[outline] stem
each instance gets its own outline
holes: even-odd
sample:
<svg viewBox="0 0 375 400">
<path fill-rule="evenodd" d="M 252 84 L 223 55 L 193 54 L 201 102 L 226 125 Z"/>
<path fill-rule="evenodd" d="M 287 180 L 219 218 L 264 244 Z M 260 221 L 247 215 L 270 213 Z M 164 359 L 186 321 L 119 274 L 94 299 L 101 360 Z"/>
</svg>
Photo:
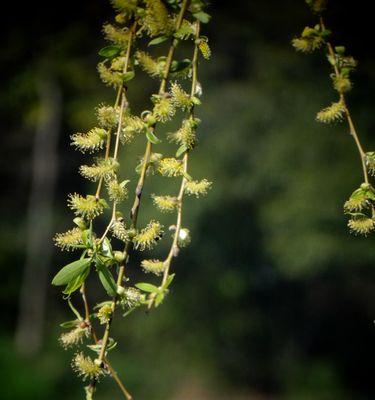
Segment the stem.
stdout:
<svg viewBox="0 0 375 400">
<path fill-rule="evenodd" d="M 358 151 L 360 156 L 363 171 L 363 175 L 365 183 L 369 183 L 368 173 L 367 171 L 365 159 L 365 152 L 362 145 L 360 140 L 348 107 L 346 99 L 344 93 L 340 92 L 340 100 L 344 106 L 345 114 L 349 128 L 350 133 L 354 140 Z M 335 53 L 333 47 L 331 43 L 327 41 L 327 46 L 328 52 L 330 56 L 333 61 L 333 68 L 336 76 L 340 76 L 340 72 L 337 65 Z M 325 30 L 325 26 L 324 21 L 322 17 L 320 17 L 320 21 L 321 31 Z"/>
<path fill-rule="evenodd" d="M 165 261 L 165 268 L 163 273 L 163 277 L 161 286 L 163 287 L 166 283 L 168 278 L 171 264 L 173 257 L 177 255 L 178 251 L 178 239 L 182 224 L 182 205 L 185 188 L 187 180 L 185 177 L 188 171 L 189 152 L 188 151 L 184 153 L 183 162 L 183 172 L 184 172 L 180 187 L 179 193 L 177 198 L 178 202 L 177 218 L 176 223 L 176 227 L 173 241 L 171 246 L 167 257 Z M 195 44 L 192 63 L 192 80 L 190 96 L 193 97 L 195 94 L 198 81 L 198 54 L 199 52 L 197 42 L 199 38 L 200 34 L 200 24 L 198 20 L 195 25 L 196 25 Z M 189 113 L 190 118 L 194 118 L 194 106 L 192 106 Z M 152 302 L 149 304 L 152 305 Z"/>
<path fill-rule="evenodd" d="M 171 64 L 173 60 L 174 53 L 179 41 L 177 38 L 174 38 L 171 45 L 167 56 L 165 69 L 163 77 L 161 83 L 159 91 L 159 94 L 164 93 L 165 91 L 166 86 L 170 70 Z M 179 30 L 182 24 L 185 13 L 188 6 L 189 0 L 184 0 L 181 6 L 181 9 L 176 22 L 175 31 Z"/>
<path fill-rule="evenodd" d="M 90 315 L 89 310 L 90 308 L 87 299 L 86 293 L 85 282 L 81 287 L 80 291 L 84 305 L 85 313 L 85 321 L 90 327 L 92 336 L 95 343 L 99 342 L 98 341 L 96 333 L 90 322 Z M 106 358 L 104 360 L 109 371 L 111 375 L 122 392 L 127 400 L 132 400 L 132 397 L 125 387 L 118 375 L 112 366 Z M 92 390 L 96 387 L 93 381 L 90 386 L 91 386 Z"/>
<path fill-rule="evenodd" d="M 137 225 L 138 214 L 140 206 L 141 198 L 145 181 L 147 169 L 152 151 L 152 143 L 148 141 L 146 145 L 143 161 L 143 165 L 142 169 L 135 192 L 135 199 L 130 213 L 131 221 L 131 227 L 135 229 Z M 173 40 L 168 53 L 164 75 L 161 82 L 159 90 L 159 94 L 164 93 L 169 75 L 172 61 L 176 47 L 178 43 L 178 39 L 173 39 Z M 103 362 L 109 338 L 111 325 L 116 307 L 116 301 L 118 296 L 116 294 L 112 301 L 112 316 L 106 325 L 103 337 L 101 343 L 101 350 L 98 359 Z M 124 251 L 125 259 L 124 263 L 120 266 L 116 284 L 121 287 L 125 273 L 125 269 L 129 260 L 132 247 L 132 243 L 129 239 L 126 243 Z M 175 28 L 177 31 L 181 26 L 188 4 L 189 0 L 183 0 Z M 156 123 L 151 128 L 155 130 Z"/>
<path fill-rule="evenodd" d="M 127 390 L 118 376 L 118 375 L 111 365 L 109 364 L 108 360 L 106 360 L 106 364 L 109 371 L 111 375 L 117 384 L 127 400 L 132 400 L 133 398 L 129 392 Z"/>
<path fill-rule="evenodd" d="M 86 294 L 86 287 L 85 282 L 81 285 L 80 291 L 84 305 L 85 313 L 85 322 L 88 324 L 90 324 L 90 314 L 89 307 Z"/>
<path fill-rule="evenodd" d="M 128 106 L 128 102 L 126 96 L 126 92 L 124 88 L 121 99 L 121 104 L 119 117 L 118 126 L 116 134 L 116 139 L 113 157 L 114 160 L 117 160 L 118 156 L 118 152 L 120 140 L 120 136 L 122 127 L 122 123 L 124 111 Z M 117 202 L 115 201 L 113 202 L 111 218 L 105 230 L 98 243 L 99 246 L 107 235 L 111 227 L 111 226 L 115 219 Z M 126 65 L 127 65 L 129 57 L 129 50 L 127 53 L 127 58 Z"/>
<path fill-rule="evenodd" d="M 165 268 L 163 273 L 163 277 L 161 286 L 163 287 L 166 283 L 167 279 L 169 275 L 169 271 L 171 263 L 173 257 L 177 255 L 178 251 L 178 240 L 180 231 L 182 224 L 182 203 L 185 187 L 187 181 L 185 177 L 182 178 L 180 189 L 178 196 L 178 206 L 176 227 L 172 244 L 169 252 L 167 257 L 165 261 Z M 188 162 L 189 152 L 185 152 L 183 159 L 183 170 L 186 175 L 188 168 Z"/>
<path fill-rule="evenodd" d="M 126 53 L 125 57 L 125 61 L 123 71 L 123 73 L 126 73 L 128 69 L 133 39 L 136 31 L 137 21 L 135 21 L 132 26 L 130 30 L 129 39 Z M 124 92 L 127 90 L 122 86 L 117 90 L 116 100 L 114 105 L 115 109 L 119 104 L 121 100 L 121 106 L 120 113 L 122 116 L 123 108 L 123 104 Z M 111 134 L 112 134 L 111 130 L 108 132 L 108 136 L 106 144 L 105 155 L 105 160 L 109 159 L 111 144 Z M 104 178 L 102 176 L 99 180 L 95 196 L 97 199 L 100 197 L 100 193 L 102 188 Z M 117 158 L 118 147 L 119 129 L 121 125 L 119 121 L 119 125 L 116 140 L 116 148 L 115 153 Z"/>
<path fill-rule="evenodd" d="M 114 107 L 118 107 L 119 103 L 121 102 L 119 119 L 114 152 L 114 159 L 117 159 L 118 155 L 119 143 L 124 109 L 129 106 L 126 96 L 126 87 L 121 86 L 118 90 Z M 112 376 L 127 400 L 132 400 L 131 396 L 124 386 L 114 369 L 109 363 L 105 356 L 105 350 L 106 346 L 102 346 L 101 349 L 100 358 L 101 362 L 105 362 Z M 123 71 L 124 74 L 128 71 L 129 64 L 133 39 L 137 24 L 136 20 L 131 27 Z M 85 307 L 86 321 L 89 324 L 89 309 L 86 296 L 84 283 L 81 288 L 81 292 Z M 106 236 L 114 219 L 116 211 L 116 203 L 114 201 L 111 220 L 106 229 L 99 242 L 101 243 Z M 109 131 L 106 145 L 105 156 L 106 161 L 109 158 L 111 145 L 111 131 Z M 104 177 L 100 177 L 95 196 L 95 197 L 99 199 Z M 93 396 L 97 381 L 94 378 L 89 385 Z M 92 335 L 95 343 L 98 342 L 96 333 L 92 327 Z M 106 343 L 109 341 L 107 336 Z"/>
</svg>

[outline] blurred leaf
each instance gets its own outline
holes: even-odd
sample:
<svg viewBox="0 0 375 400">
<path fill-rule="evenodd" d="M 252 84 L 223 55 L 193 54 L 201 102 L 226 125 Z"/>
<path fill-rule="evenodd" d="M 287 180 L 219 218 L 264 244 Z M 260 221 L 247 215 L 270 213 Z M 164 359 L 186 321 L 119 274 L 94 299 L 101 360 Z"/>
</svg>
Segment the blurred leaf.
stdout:
<svg viewBox="0 0 375 400">
<path fill-rule="evenodd" d="M 152 144 L 157 144 L 161 143 L 161 141 L 151 130 L 147 130 L 146 132 L 146 136 L 149 142 L 154 143 Z"/>
<path fill-rule="evenodd" d="M 207 23 L 210 21 L 211 17 L 210 15 L 202 11 L 196 13 L 194 13 L 193 16 L 202 23 L 206 24 Z"/>
<path fill-rule="evenodd" d="M 134 286 L 141 290 L 146 292 L 153 293 L 159 292 L 159 288 L 156 286 L 152 284 L 148 283 L 138 283 Z"/>
<path fill-rule="evenodd" d="M 116 45 L 109 45 L 111 46 L 107 46 L 99 50 L 99 55 L 106 58 L 110 58 L 114 57 L 120 53 L 121 49 L 122 48 Z"/>
<path fill-rule="evenodd" d="M 169 39 L 168 36 L 162 36 L 158 37 L 152 40 L 148 43 L 148 46 L 151 46 L 159 44 L 164 42 Z"/>
<path fill-rule="evenodd" d="M 131 80 L 135 77 L 135 72 L 133 71 L 129 71 L 123 74 L 123 81 L 126 82 L 127 82 Z"/>
<path fill-rule="evenodd" d="M 175 155 L 177 159 L 179 157 L 187 151 L 188 149 L 185 145 L 181 145 L 178 149 Z"/>
<path fill-rule="evenodd" d="M 67 321 L 60 324 L 60 327 L 68 329 L 75 327 L 76 327 L 79 322 L 79 320 L 75 319 L 76 320 Z"/>
<path fill-rule="evenodd" d="M 191 66 L 191 62 L 189 59 L 185 59 L 181 61 L 173 61 L 171 67 L 171 72 L 176 73 L 174 72 L 179 72 Z"/>
</svg>

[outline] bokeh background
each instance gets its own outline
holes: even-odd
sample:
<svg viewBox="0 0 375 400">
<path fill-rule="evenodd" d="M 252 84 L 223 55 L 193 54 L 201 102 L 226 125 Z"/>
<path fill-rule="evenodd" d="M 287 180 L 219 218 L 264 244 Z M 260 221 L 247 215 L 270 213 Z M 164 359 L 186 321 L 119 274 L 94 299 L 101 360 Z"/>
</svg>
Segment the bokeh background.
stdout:
<svg viewBox="0 0 375 400">
<path fill-rule="evenodd" d="M 200 108 L 200 143 L 191 161 L 193 175 L 215 181 L 207 199 L 187 199 L 185 220 L 194 240 L 173 265 L 176 276 L 170 295 L 164 305 L 148 315 L 140 311 L 123 320 L 116 319 L 113 335 L 121 344 L 112 355 L 112 362 L 137 400 L 337 400 L 369 400 L 375 398 L 373 382 L 375 296 L 374 239 L 350 236 L 342 210 L 343 202 L 361 182 L 359 159 L 345 125 L 323 126 L 314 122 L 315 113 L 335 99 L 329 76 L 330 70 L 321 53 L 309 56 L 294 53 L 289 40 L 315 20 L 302 0 L 251 0 L 211 1 L 212 23 L 204 28 L 214 53 L 211 61 L 202 63 L 203 104 Z M 108 1 L 69 0 L 56 3 L 32 2 L 10 2 L 2 16 L 2 43 L 0 55 L 1 198 L 0 261 L 1 274 L 0 375 L 1 399 L 82 399 L 82 385 L 69 368 L 72 353 L 61 350 L 57 342 L 60 322 L 71 318 L 58 290 L 49 285 L 50 277 L 72 256 L 59 253 L 52 245 L 51 236 L 70 227 L 71 214 L 66 209 L 66 193 L 93 190 L 76 172 L 82 158 L 69 147 L 69 134 L 91 128 L 95 123 L 94 107 L 103 102 L 112 102 L 113 92 L 100 83 L 96 73 L 97 51 L 105 44 L 100 33 L 102 24 L 113 17 Z M 335 33 L 336 44 L 345 44 L 349 53 L 360 61 L 349 103 L 367 150 L 375 150 L 374 126 L 375 60 L 370 4 L 331 0 L 326 22 Z M 141 109 L 147 108 L 147 96 L 155 90 L 155 83 L 140 74 L 131 96 Z M 121 398 L 111 379 L 104 379 L 98 391 L 97 399 Z M 92 281 L 91 301 L 102 298 L 101 288 Z M 141 152 L 141 143 L 132 146 L 129 167 Z M 144 222 L 154 211 L 147 202 L 142 207 Z M 160 187 L 161 180 L 147 186 L 148 195 Z M 132 265 L 137 270 L 138 258 Z"/>
</svg>

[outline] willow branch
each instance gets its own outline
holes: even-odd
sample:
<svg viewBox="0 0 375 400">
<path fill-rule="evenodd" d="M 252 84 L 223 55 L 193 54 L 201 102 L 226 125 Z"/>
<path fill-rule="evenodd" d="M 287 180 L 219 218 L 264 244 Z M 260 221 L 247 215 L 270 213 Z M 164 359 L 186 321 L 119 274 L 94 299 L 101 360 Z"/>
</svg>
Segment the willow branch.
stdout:
<svg viewBox="0 0 375 400">
<path fill-rule="evenodd" d="M 90 307 L 88 303 L 86 292 L 85 284 L 82 284 L 80 291 L 85 311 L 85 324 L 89 325 L 92 337 L 95 344 L 99 343 L 97 337 L 95 330 L 90 321 Z M 114 369 L 106 357 L 104 360 L 107 368 L 110 374 L 124 395 L 127 400 L 132 400 L 132 397 L 125 387 L 123 383 Z"/>
<path fill-rule="evenodd" d="M 118 90 L 114 107 L 117 108 L 120 103 L 120 110 L 113 158 L 117 160 L 122 124 L 123 116 L 128 104 L 125 87 L 121 86 Z M 101 361 L 105 361 L 106 365 L 112 376 L 127 400 L 131 400 L 132 398 L 122 382 L 113 368 L 105 357 L 105 352 L 102 356 Z M 133 40 L 137 24 L 136 20 L 131 27 L 129 37 L 123 70 L 123 74 L 128 71 Z M 80 289 L 85 309 L 85 321 L 90 325 L 94 343 L 98 342 L 97 336 L 89 320 L 90 316 L 85 287 L 84 283 Z M 100 242 L 104 239 L 108 232 L 113 221 L 116 211 L 116 203 L 114 200 L 113 204 L 111 220 L 100 240 Z M 109 158 L 111 146 L 111 131 L 109 131 L 106 144 L 105 157 L 106 161 Z M 103 177 L 100 177 L 95 196 L 99 199 L 103 181 Z M 90 384 L 90 389 L 93 394 L 97 380 L 94 378 Z"/>
<path fill-rule="evenodd" d="M 166 283 L 168 277 L 172 259 L 178 254 L 178 240 L 180 232 L 182 225 L 182 219 L 183 199 L 187 180 L 186 178 L 188 171 L 188 167 L 189 153 L 190 152 L 186 151 L 183 157 L 183 175 L 177 199 L 178 207 L 177 212 L 176 227 L 174 236 L 173 241 L 171 246 L 167 257 L 165 261 L 165 268 L 163 273 L 163 277 L 161 286 L 163 287 Z M 200 35 L 200 24 L 197 20 L 196 25 L 195 43 L 192 64 L 192 79 L 191 90 L 190 94 L 191 98 L 195 95 L 198 81 L 197 77 L 198 69 L 198 53 L 199 51 L 197 41 Z M 194 118 L 194 104 L 190 110 L 190 118 Z"/>
<path fill-rule="evenodd" d="M 358 151 L 360 156 L 363 171 L 363 175 L 365 183 L 369 183 L 368 174 L 366 166 L 365 157 L 365 153 L 355 126 L 349 109 L 347 103 L 344 93 L 340 92 L 340 100 L 342 103 L 344 108 L 345 114 L 346 119 L 348 124 L 350 133 L 354 140 Z M 327 40 L 326 44 L 328 52 L 333 63 L 333 69 L 337 77 L 340 73 L 337 64 L 336 56 L 332 44 Z M 325 26 L 323 18 L 324 17 L 320 17 L 320 22 L 321 30 L 323 31 L 325 30 Z"/>
<path fill-rule="evenodd" d="M 146 174 L 152 150 L 152 143 L 148 140 L 143 159 L 143 164 L 142 168 L 135 192 L 135 199 L 130 213 L 131 223 L 131 227 L 135 229 L 137 225 L 138 214 L 140 206 L 143 189 L 146 177 Z M 168 79 L 173 58 L 178 43 L 178 39 L 174 38 L 168 52 L 165 69 L 159 90 L 159 94 L 164 93 Z M 98 359 L 103 362 L 109 338 L 110 331 L 114 313 L 116 306 L 117 294 L 113 299 L 111 305 L 112 310 L 111 317 L 107 323 L 101 343 L 101 350 Z M 120 266 L 117 281 L 117 286 L 121 286 L 125 275 L 125 269 L 129 261 L 131 251 L 133 247 L 130 240 L 125 243 L 125 248 L 123 252 L 124 256 L 124 263 Z M 182 4 L 176 24 L 175 29 L 178 30 L 181 26 L 188 4 L 189 0 L 184 0 Z M 154 124 L 151 129 L 155 131 L 156 124 Z"/>
<path fill-rule="evenodd" d="M 123 73 L 126 73 L 128 71 L 131 52 L 132 44 L 134 37 L 137 25 L 137 21 L 134 21 L 129 34 L 129 39 L 126 53 L 125 57 L 125 61 L 123 69 Z M 116 99 L 114 106 L 115 110 L 121 102 L 121 106 L 120 113 L 122 112 L 122 101 L 125 93 L 126 97 L 126 89 L 122 86 L 120 86 L 117 92 Z M 111 137 L 113 131 L 109 130 L 107 139 L 106 144 L 104 159 L 106 160 L 109 158 L 111 146 Z M 96 198 L 99 198 L 103 183 L 104 179 L 102 176 L 99 180 L 97 188 L 95 195 Z M 117 147 L 116 155 L 117 157 L 118 145 L 118 139 L 119 135 L 117 132 L 116 143 L 116 149 Z"/>
</svg>

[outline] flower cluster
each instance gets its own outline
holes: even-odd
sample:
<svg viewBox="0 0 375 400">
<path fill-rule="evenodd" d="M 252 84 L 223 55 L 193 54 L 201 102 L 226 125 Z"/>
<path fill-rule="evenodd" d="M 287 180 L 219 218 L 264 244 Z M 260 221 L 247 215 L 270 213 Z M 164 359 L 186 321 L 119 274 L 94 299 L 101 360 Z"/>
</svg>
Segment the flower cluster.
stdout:
<svg viewBox="0 0 375 400">
<path fill-rule="evenodd" d="M 151 220 L 148 225 L 134 236 L 133 240 L 135 248 L 143 251 L 147 249 L 151 249 L 155 246 L 157 241 L 162 237 L 163 231 L 163 226 L 157 221 Z"/>
<path fill-rule="evenodd" d="M 375 219 L 374 210 L 375 192 L 373 187 L 369 181 L 369 175 L 374 175 L 375 169 L 375 152 L 365 152 L 362 146 L 347 104 L 346 97 L 346 93 L 352 89 L 353 85 L 351 79 L 351 75 L 357 65 L 357 61 L 351 56 L 346 54 L 346 50 L 344 46 L 334 46 L 328 39 L 331 33 L 325 26 L 322 14 L 326 7 L 326 0 L 306 0 L 306 2 L 314 13 L 319 14 L 319 23 L 312 28 L 307 26 L 302 32 L 301 36 L 292 40 L 292 45 L 299 51 L 307 53 L 311 52 L 324 46 L 326 50 L 326 56 L 332 70 L 331 76 L 333 89 L 337 92 L 338 99 L 329 106 L 324 108 L 317 113 L 316 120 L 322 123 L 332 123 L 347 120 L 350 133 L 353 138 L 361 159 L 364 182 L 359 188 L 354 191 L 348 200 L 344 203 L 344 211 L 349 217 L 348 226 L 353 233 L 365 235 L 375 230 Z"/>
<path fill-rule="evenodd" d="M 83 244 L 82 239 L 82 230 L 77 227 L 74 228 L 63 233 L 60 233 L 56 234 L 54 238 L 55 244 L 63 250 L 72 250 Z"/>
<path fill-rule="evenodd" d="M 98 362 L 94 362 L 97 360 L 92 360 L 89 356 L 85 356 L 81 351 L 75 355 L 72 362 L 72 366 L 73 370 L 77 373 L 77 375 L 81 376 L 84 381 L 88 379 L 97 379 L 101 376 L 105 374 L 105 372 Z"/>
<path fill-rule="evenodd" d="M 94 361 L 81 350 L 74 355 L 72 367 L 83 380 L 90 380 L 86 395 L 91 399 L 98 379 L 112 370 L 107 359 L 107 354 L 117 344 L 109 335 L 113 316 L 119 305 L 126 309 L 124 316 L 140 306 L 160 306 L 175 275 L 169 272 L 172 259 L 177 256 L 179 249 L 190 244 L 190 231 L 181 225 L 184 195 L 204 196 L 212 185 L 207 179 L 195 180 L 189 175 L 189 156 L 198 144 L 197 131 L 200 120 L 195 116 L 196 107 L 200 105 L 201 86 L 197 74 L 198 57 L 208 59 L 211 55 L 208 38 L 200 34 L 201 23 L 207 23 L 211 17 L 205 12 L 206 2 L 202 0 L 110 0 L 116 13 L 114 22 L 103 25 L 103 34 L 109 44 L 99 51 L 100 60 L 97 69 L 102 82 L 115 91 L 114 104 L 100 104 L 96 109 L 96 126 L 84 133 L 71 134 L 71 145 L 82 153 L 97 153 L 94 159 L 78 167 L 80 175 L 96 185 L 90 194 L 69 194 L 68 207 L 73 211 L 75 227 L 54 237 L 55 244 L 63 250 L 82 250 L 81 256 L 61 269 L 53 279 L 53 284 L 64 287 L 63 292 L 72 311 L 80 323 L 64 323 L 73 329 L 60 335 L 60 341 L 64 348 L 81 345 L 84 338 L 92 337 L 95 342 L 87 347 L 98 354 Z M 143 201 L 151 201 L 160 212 L 173 214 L 176 221 L 170 236 L 170 250 L 163 259 L 146 259 L 136 266 L 144 272 L 162 277 L 159 287 L 146 282 L 131 283 L 126 270 L 134 252 L 151 251 L 164 235 L 163 223 L 154 218 L 143 228 L 139 227 L 138 217 Z M 147 109 L 140 113 L 133 113 L 127 94 L 136 85 L 138 73 L 159 81 L 159 89 L 150 97 Z M 143 190 L 146 183 L 156 173 L 167 178 L 173 178 L 178 187 L 173 194 L 154 195 L 144 198 Z M 133 179 L 134 170 L 125 171 L 121 162 L 123 152 L 131 152 L 131 143 L 137 141 L 136 150 L 143 142 L 145 149 L 136 168 L 135 183 Z M 159 138 L 159 125 L 169 123 L 173 118 L 177 130 L 167 135 L 167 140 L 178 147 L 165 157 L 154 148 L 164 139 Z M 90 286 L 89 275 L 103 286 L 103 294 L 108 296 L 107 300 L 95 305 L 93 313 L 87 302 L 86 292 Z M 81 316 L 72 303 L 78 290 L 85 314 Z M 183 40 L 191 50 L 191 59 L 181 57 L 179 50 Z M 133 204 L 128 204 L 129 195 L 134 190 Z M 103 330 L 104 325 L 102 338 L 95 329 Z M 163 55 L 159 55 L 164 47 L 168 47 Z"/>
<path fill-rule="evenodd" d="M 366 235 L 375 229 L 375 217 L 374 213 L 375 197 L 375 189 L 369 184 L 364 183 L 357 189 L 353 192 L 349 199 L 345 202 L 344 207 L 345 212 L 350 216 L 348 223 L 349 228 L 355 233 Z"/>
<path fill-rule="evenodd" d="M 66 349 L 71 347 L 76 346 L 81 343 L 82 343 L 83 339 L 88 337 L 89 335 L 89 330 L 87 326 L 82 327 L 78 325 L 73 329 L 65 333 L 61 333 L 59 340 L 63 348 Z"/>
<path fill-rule="evenodd" d="M 152 273 L 156 275 L 160 275 L 164 272 L 165 268 L 165 264 L 163 261 L 157 260 L 146 260 L 146 259 L 141 262 L 141 266 L 145 272 L 150 273 Z"/>
<path fill-rule="evenodd" d="M 102 128 L 92 128 L 89 132 L 85 133 L 76 133 L 71 136 L 72 144 L 74 146 L 82 152 L 93 152 L 102 149 L 108 134 L 106 130 Z"/>
</svg>

